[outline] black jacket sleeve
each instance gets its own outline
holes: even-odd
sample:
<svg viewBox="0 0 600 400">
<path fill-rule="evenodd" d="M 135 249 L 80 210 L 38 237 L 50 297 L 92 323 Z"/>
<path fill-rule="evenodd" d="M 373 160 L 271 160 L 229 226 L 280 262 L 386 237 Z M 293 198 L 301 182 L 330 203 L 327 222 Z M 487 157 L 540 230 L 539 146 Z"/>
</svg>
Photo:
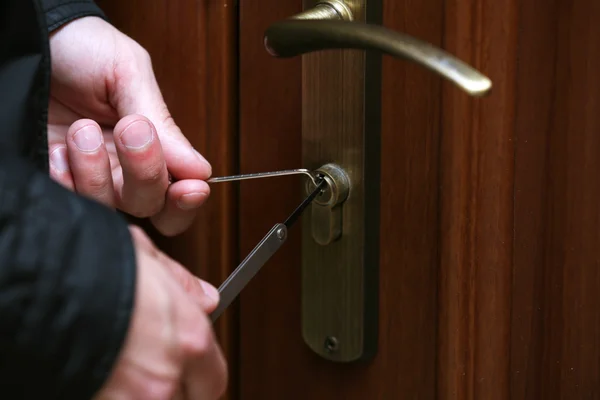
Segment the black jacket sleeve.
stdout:
<svg viewBox="0 0 600 400">
<path fill-rule="evenodd" d="M 90 399 L 106 381 L 117 359 L 127 333 L 135 292 L 135 256 L 127 223 L 120 215 L 94 202 L 80 197 L 56 184 L 45 174 L 24 161 L 0 149 L 0 387 L 8 399 Z"/>
<path fill-rule="evenodd" d="M 77 18 L 88 16 L 96 16 L 107 20 L 106 16 L 100 8 L 91 0 L 41 0 L 42 7 L 46 17 L 46 23 L 49 31 L 51 32 L 57 29 L 61 26 Z"/>
</svg>

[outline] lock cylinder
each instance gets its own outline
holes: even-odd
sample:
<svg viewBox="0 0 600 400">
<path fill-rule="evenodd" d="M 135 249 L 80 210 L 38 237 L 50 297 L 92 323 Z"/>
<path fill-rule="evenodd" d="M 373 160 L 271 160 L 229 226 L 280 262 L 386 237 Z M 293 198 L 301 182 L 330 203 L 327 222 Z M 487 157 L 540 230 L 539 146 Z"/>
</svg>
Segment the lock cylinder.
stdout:
<svg viewBox="0 0 600 400">
<path fill-rule="evenodd" d="M 312 237 L 317 244 L 324 246 L 331 244 L 340 238 L 342 234 L 342 224 L 343 218 L 342 209 L 342 205 L 349 195 L 351 187 L 349 177 L 343 168 L 336 164 L 331 163 L 324 165 L 315 171 L 315 174 L 326 181 L 326 186 L 322 191 L 314 200 L 311 207 L 311 215 Z M 307 193 L 312 192 L 315 188 L 314 183 L 310 180 L 306 186 Z"/>
</svg>

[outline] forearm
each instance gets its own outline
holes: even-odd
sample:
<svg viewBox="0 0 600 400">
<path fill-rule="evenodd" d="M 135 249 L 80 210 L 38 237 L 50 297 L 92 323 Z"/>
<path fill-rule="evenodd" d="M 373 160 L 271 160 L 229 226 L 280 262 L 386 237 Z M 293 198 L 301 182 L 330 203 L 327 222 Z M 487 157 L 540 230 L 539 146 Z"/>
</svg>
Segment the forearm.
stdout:
<svg viewBox="0 0 600 400">
<path fill-rule="evenodd" d="M 53 183 L 48 177 L 21 161 L 0 153 L 0 349 L 2 356 L 0 364 L 0 387 L 19 387 L 20 398 L 90 398 L 108 378 L 126 336 L 135 292 L 135 256 L 127 225 L 118 214 L 97 204 L 77 196 Z"/>
<path fill-rule="evenodd" d="M 106 20 L 106 17 L 102 10 L 91 0 L 40 0 L 43 11 L 46 17 L 46 23 L 49 31 L 51 32 L 57 29 L 63 25 L 75 19 L 87 16 L 97 16 Z"/>
</svg>

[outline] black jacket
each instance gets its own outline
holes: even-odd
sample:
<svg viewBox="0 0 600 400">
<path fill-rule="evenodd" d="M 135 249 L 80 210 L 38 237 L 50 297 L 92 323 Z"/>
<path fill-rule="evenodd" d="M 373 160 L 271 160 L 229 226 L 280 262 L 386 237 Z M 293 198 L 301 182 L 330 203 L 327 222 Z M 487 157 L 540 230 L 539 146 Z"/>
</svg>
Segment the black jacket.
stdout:
<svg viewBox="0 0 600 400">
<path fill-rule="evenodd" d="M 125 339 L 133 305 L 136 273 L 133 247 L 125 218 L 113 211 L 64 189 L 49 178 L 46 133 L 50 69 L 48 32 L 76 18 L 88 15 L 104 16 L 91 0 L 0 0 L 0 399 L 89 399 L 95 394 L 109 376 Z"/>
</svg>

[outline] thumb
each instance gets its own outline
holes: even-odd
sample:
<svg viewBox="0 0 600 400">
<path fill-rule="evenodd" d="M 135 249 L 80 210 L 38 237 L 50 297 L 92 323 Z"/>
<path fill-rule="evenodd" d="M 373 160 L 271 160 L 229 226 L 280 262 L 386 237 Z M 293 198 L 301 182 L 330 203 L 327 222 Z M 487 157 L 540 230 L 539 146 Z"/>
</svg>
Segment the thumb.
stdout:
<svg viewBox="0 0 600 400">
<path fill-rule="evenodd" d="M 120 118 L 133 114 L 141 114 L 150 120 L 156 128 L 162 147 L 168 171 L 176 180 L 191 179 L 207 180 L 212 172 L 211 166 L 205 158 L 193 148 L 173 119 L 164 100 L 153 71 L 150 56 L 138 56 L 136 62 L 139 68 L 134 68 L 136 73 L 130 73 L 120 74 L 116 71 L 117 78 L 114 87 L 115 92 L 112 97 L 117 100 L 115 106 Z"/>
</svg>

